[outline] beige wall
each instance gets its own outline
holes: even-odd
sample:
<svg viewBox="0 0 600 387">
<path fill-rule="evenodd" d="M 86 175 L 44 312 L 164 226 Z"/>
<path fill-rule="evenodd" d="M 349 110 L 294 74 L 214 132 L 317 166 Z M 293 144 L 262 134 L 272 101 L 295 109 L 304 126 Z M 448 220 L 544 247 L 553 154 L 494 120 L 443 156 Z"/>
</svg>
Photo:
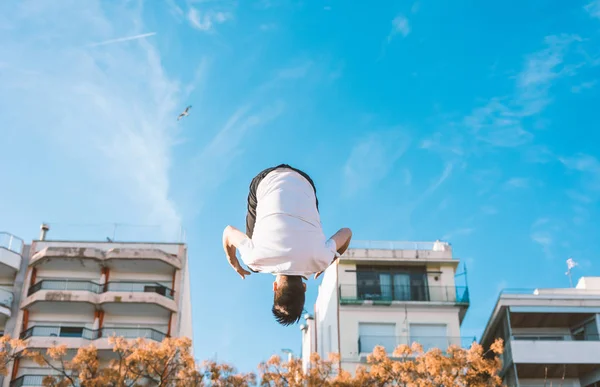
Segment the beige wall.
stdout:
<svg viewBox="0 0 600 387">
<path fill-rule="evenodd" d="M 96 242 L 79 242 L 67 241 L 63 242 L 57 241 L 34 241 L 35 250 L 32 255 L 41 250 L 47 247 L 59 247 L 82 248 L 95 248 L 107 251 L 108 249 L 125 248 L 150 249 L 159 249 L 171 254 L 178 254 L 181 244 L 170 244 L 148 243 L 118 243 Z"/>
</svg>

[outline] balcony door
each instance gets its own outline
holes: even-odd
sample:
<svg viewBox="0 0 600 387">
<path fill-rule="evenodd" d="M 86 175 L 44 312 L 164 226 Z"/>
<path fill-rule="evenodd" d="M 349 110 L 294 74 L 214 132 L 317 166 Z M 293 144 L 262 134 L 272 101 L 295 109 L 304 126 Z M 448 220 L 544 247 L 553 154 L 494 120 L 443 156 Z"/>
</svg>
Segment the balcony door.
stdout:
<svg viewBox="0 0 600 387">
<path fill-rule="evenodd" d="M 412 268 L 390 267 L 357 267 L 358 298 L 365 300 L 400 301 L 428 301 L 428 292 L 425 269 L 416 267 Z"/>
<path fill-rule="evenodd" d="M 359 353 L 371 353 L 376 346 L 379 345 L 383 346 L 390 355 L 395 349 L 398 343 L 396 335 L 396 327 L 395 323 L 361 323 L 359 325 Z"/>
</svg>

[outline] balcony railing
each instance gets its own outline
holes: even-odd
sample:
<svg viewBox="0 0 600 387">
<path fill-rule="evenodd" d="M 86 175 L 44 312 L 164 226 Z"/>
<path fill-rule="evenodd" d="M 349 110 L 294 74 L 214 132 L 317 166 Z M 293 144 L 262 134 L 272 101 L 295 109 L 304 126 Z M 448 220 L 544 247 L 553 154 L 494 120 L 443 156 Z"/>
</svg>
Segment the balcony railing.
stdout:
<svg viewBox="0 0 600 387">
<path fill-rule="evenodd" d="M 75 338 L 82 338 L 88 340 L 95 340 L 104 337 L 116 336 L 129 339 L 140 338 L 147 338 L 159 342 L 163 341 L 167 335 L 153 328 L 113 327 L 105 327 L 96 330 L 80 327 L 41 326 L 37 325 L 23 331 L 20 335 L 20 339 L 25 340 L 31 337 L 52 337 Z"/>
<path fill-rule="evenodd" d="M 29 296 L 41 290 L 70 291 L 86 291 L 98 294 L 109 291 L 118 292 L 149 292 L 159 294 L 171 299 L 174 299 L 174 291 L 171 289 L 157 282 L 118 281 L 110 281 L 105 284 L 100 284 L 92 281 L 78 280 L 41 280 L 29 288 L 28 293 Z"/>
<path fill-rule="evenodd" d="M 9 387 L 35 386 L 43 386 L 43 380 L 48 376 L 54 376 L 52 375 L 24 375 L 10 382 Z M 79 382 L 77 377 L 70 376 L 75 380 L 75 386 L 80 386 L 80 382 Z"/>
<path fill-rule="evenodd" d="M 567 335 L 554 334 L 540 335 L 521 334 L 517 335 L 513 335 L 510 339 L 517 341 L 600 341 L 600 335 L 596 334 L 586 334 L 582 336 L 575 336 L 567 334 Z"/>
<path fill-rule="evenodd" d="M 43 384 L 43 379 L 47 376 L 45 375 L 24 375 L 18 378 L 17 378 L 10 382 L 9 386 L 11 387 L 34 386 L 42 386 Z"/>
<path fill-rule="evenodd" d="M 444 351 L 451 345 L 458 346 L 462 348 L 470 348 L 472 343 L 476 341 L 476 337 L 447 337 L 425 336 L 416 336 L 412 337 L 404 336 L 373 336 L 361 335 L 358 340 L 358 349 L 359 353 L 371 353 L 375 347 L 379 345 L 384 347 L 386 351 L 391 354 L 397 346 L 405 344 L 409 346 L 416 342 L 420 344 L 425 352 L 434 348 L 438 348 Z"/>
<path fill-rule="evenodd" d="M 18 254 L 21 255 L 23 251 L 24 243 L 22 239 L 15 236 L 7 232 L 0 231 L 0 247 L 1 247 Z"/>
<path fill-rule="evenodd" d="M 339 288 L 340 294 L 340 303 L 345 304 L 361 304 L 365 301 L 371 301 L 377 304 L 389 304 L 394 301 L 446 302 L 461 304 L 470 304 L 468 287 L 430 286 L 406 286 L 380 285 L 373 286 L 351 285 L 346 285 L 342 284 Z"/>
<path fill-rule="evenodd" d="M 5 308 L 11 309 L 14 297 L 13 293 L 9 291 L 4 289 L 0 289 L 0 306 L 7 307 Z"/>
</svg>

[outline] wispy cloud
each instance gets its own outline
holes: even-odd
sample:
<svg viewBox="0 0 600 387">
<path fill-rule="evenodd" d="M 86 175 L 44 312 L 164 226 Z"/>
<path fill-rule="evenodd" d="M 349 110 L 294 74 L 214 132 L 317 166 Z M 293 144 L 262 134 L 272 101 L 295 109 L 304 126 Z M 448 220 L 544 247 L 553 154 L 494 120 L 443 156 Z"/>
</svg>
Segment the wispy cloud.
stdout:
<svg viewBox="0 0 600 387">
<path fill-rule="evenodd" d="M 165 225 L 165 234 L 178 233 L 182 216 L 171 196 L 170 170 L 172 163 L 172 148 L 177 141 L 176 114 L 181 107 L 179 82 L 168 75 L 162 66 L 160 53 L 140 34 L 122 39 L 105 39 L 127 26 L 135 25 L 142 30 L 141 10 L 130 4 L 113 9 L 109 7 L 110 18 L 98 1 L 85 2 L 11 3 L 0 8 L 0 12 L 11 14 L 16 26 L 23 26 L 29 31 L 39 30 L 60 38 L 61 46 L 50 45 L 19 28 L 0 36 L 0 56 L 11 66 L 0 74 L 0 104 L 12 114 L 0 116 L 1 121 L 9 120 L 14 134 L 13 142 L 34 138 L 39 145 L 32 145 L 29 150 L 42 159 L 53 160 L 39 176 L 29 168 L 24 174 L 34 177 L 41 184 L 61 181 L 66 184 L 55 184 L 56 195 L 62 195 L 65 207 L 58 199 L 52 209 L 33 206 L 30 210 L 51 216 L 53 211 L 61 211 L 61 217 L 74 221 L 91 219 Z M 90 188 L 79 193 L 85 200 L 64 200 L 72 194 L 73 184 Z M 101 50 L 91 50 L 78 43 L 93 40 L 103 43 Z M 108 44 L 136 37 L 139 41 L 134 45 Z M 28 74 L 13 69 L 32 69 Z M 13 160 L 19 165 L 19 156 L 15 153 Z"/>
<path fill-rule="evenodd" d="M 300 64 L 285 68 L 282 69 L 277 72 L 277 79 L 297 79 L 305 77 L 308 73 L 313 65 L 313 61 L 306 61 Z"/>
<path fill-rule="evenodd" d="M 530 131 L 525 128 L 524 119 L 540 113 L 552 101 L 549 91 L 558 77 L 574 74 L 573 68 L 563 66 L 564 58 L 568 49 L 573 43 L 581 40 L 577 35 L 556 35 L 545 37 L 545 48 L 529 55 L 525 59 L 524 69 L 517 75 L 514 92 L 511 97 L 494 97 L 486 105 L 476 108 L 464 121 L 467 127 L 471 128 L 479 140 L 500 147 L 516 147 L 531 142 L 534 136 Z"/>
<path fill-rule="evenodd" d="M 128 41 L 141 39 L 147 37 L 152 36 L 156 34 L 156 32 L 152 32 L 150 33 L 140 34 L 132 36 L 113 39 L 107 40 L 101 42 L 89 44 L 88 47 L 92 47 L 106 45 L 111 44 Z"/>
<path fill-rule="evenodd" d="M 591 81 L 583 82 L 577 85 L 572 86 L 571 89 L 572 92 L 578 94 L 576 93 L 581 93 L 582 91 L 591 89 L 595 87 L 597 83 L 597 80 L 595 80 Z"/>
<path fill-rule="evenodd" d="M 520 178 L 514 177 L 516 178 L 511 178 L 505 182 L 504 186 L 507 188 L 525 188 L 529 187 L 530 183 L 530 180 L 526 178 Z"/>
<path fill-rule="evenodd" d="M 192 27 L 201 31 L 209 32 L 213 31 L 214 27 L 218 24 L 222 24 L 228 21 L 233 19 L 233 14 L 229 12 L 217 11 L 210 10 L 202 11 L 192 6 L 188 12 L 188 19 Z"/>
<path fill-rule="evenodd" d="M 461 228 L 452 231 L 442 236 L 442 240 L 450 242 L 459 236 L 466 236 L 470 235 L 474 232 L 474 228 Z"/>
<path fill-rule="evenodd" d="M 600 194 L 600 161 L 595 157 L 591 155 L 582 153 L 578 153 L 570 157 L 560 157 L 559 160 L 567 169 L 580 172 L 581 174 L 581 179 L 579 191 L 587 195 L 596 195 Z"/>
<path fill-rule="evenodd" d="M 591 155 L 580 153 L 575 155 L 570 157 L 562 157 L 558 159 L 568 168 L 583 172 L 595 174 L 600 174 L 600 163 L 597 158 Z"/>
<path fill-rule="evenodd" d="M 343 167 L 344 187 L 344 192 L 347 196 L 351 196 L 372 186 L 384 179 L 393 168 L 398 159 L 404 154 L 408 147 L 410 142 L 410 136 L 402 129 L 371 133 L 358 139 Z"/>
<path fill-rule="evenodd" d="M 486 205 L 481 207 L 481 212 L 486 215 L 494 215 L 498 213 L 498 211 L 495 207 Z"/>
<path fill-rule="evenodd" d="M 593 0 L 584 6 L 585 11 L 588 12 L 591 17 L 600 19 L 600 0 Z"/>
<path fill-rule="evenodd" d="M 190 190 L 186 199 L 186 212 L 194 216 L 200 212 L 204 203 L 202 200 L 213 194 L 229 178 L 232 167 L 244 153 L 243 145 L 250 134 L 254 134 L 281 115 L 285 106 L 282 101 L 271 103 L 263 103 L 263 108 L 255 108 L 248 104 L 240 107 L 230 116 L 225 124 L 215 134 L 208 144 L 198 152 L 191 162 L 189 169 L 193 172 L 194 188 Z"/>
<path fill-rule="evenodd" d="M 271 31 L 277 29 L 277 24 L 275 23 L 264 23 L 259 25 L 259 30 L 264 31 Z"/>
<path fill-rule="evenodd" d="M 388 43 L 395 37 L 399 34 L 406 38 L 411 32 L 411 27 L 408 19 L 403 15 L 397 15 L 392 21 L 392 25 L 391 30 L 387 38 Z"/>
<path fill-rule="evenodd" d="M 423 199 L 424 198 L 434 193 L 450 176 L 452 172 L 454 165 L 451 163 L 447 163 L 444 167 L 444 168 L 440 177 L 435 180 L 425 191 L 422 195 Z"/>
</svg>

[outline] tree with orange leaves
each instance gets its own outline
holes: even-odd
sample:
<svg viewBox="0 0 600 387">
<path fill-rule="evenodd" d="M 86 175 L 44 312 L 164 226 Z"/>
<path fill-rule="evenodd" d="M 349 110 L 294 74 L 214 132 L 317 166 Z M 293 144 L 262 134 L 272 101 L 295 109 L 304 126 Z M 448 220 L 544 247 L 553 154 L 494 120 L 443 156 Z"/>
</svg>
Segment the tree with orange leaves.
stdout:
<svg viewBox="0 0 600 387">
<path fill-rule="evenodd" d="M 190 352 L 191 340 L 184 338 L 168 338 L 159 343 L 142 339 L 132 340 L 114 337 L 108 338 L 113 348 L 111 359 L 102 364 L 98 357 L 98 351 L 93 345 L 69 351 L 66 346 L 55 346 L 43 352 L 25 350 L 25 342 L 4 337 L 0 342 L 0 374 L 6 375 L 8 363 L 17 356 L 27 356 L 40 365 L 53 371 L 51 376 L 44 377 L 43 385 L 49 387 L 79 386 L 83 387 L 118 386 L 202 387 L 206 386 L 223 387 L 244 387 L 256 385 L 257 377 L 254 373 L 240 374 L 230 365 L 207 361 L 198 366 Z M 366 366 L 359 366 L 353 374 L 344 370 L 338 370 L 339 356 L 332 353 L 326 361 L 317 354 L 312 354 L 308 370 L 304 373 L 301 359 L 292 359 L 285 362 L 277 355 L 259 365 L 259 385 L 263 387 L 376 387 L 383 386 L 425 387 L 455 386 L 492 387 L 502 386 L 498 373 L 502 365 L 498 357 L 503 351 L 502 340 L 497 340 L 486 353 L 480 345 L 474 343 L 469 350 L 451 345 L 446 351 L 435 349 L 424 352 L 419 344 L 398 346 L 390 358 L 383 347 L 379 346 L 368 356 Z"/>
<path fill-rule="evenodd" d="M 426 352 L 416 343 L 411 347 L 404 345 L 398 346 L 390 358 L 382 346 L 377 346 L 367 360 L 367 367 L 359 366 L 353 376 L 345 370 L 335 371 L 339 359 L 338 355 L 330 355 L 329 360 L 323 360 L 316 354 L 312 355 L 309 368 L 306 373 L 302 371 L 302 364 L 298 359 L 283 363 L 278 356 L 274 356 L 268 361 L 258 366 L 261 373 L 261 386 L 268 387 L 330 386 L 341 387 L 397 386 L 414 387 L 464 386 L 477 387 L 498 387 L 503 385 L 498 373 L 501 367 L 501 362 L 498 357 L 503 351 L 503 340 L 497 340 L 488 352 L 484 353 L 483 348 L 478 344 L 474 343 L 469 350 L 451 345 L 445 352 L 436 348 Z"/>
<path fill-rule="evenodd" d="M 13 339 L 8 335 L 0 337 L 0 375 L 5 376 L 8 372 L 8 367 L 10 363 L 14 361 L 25 348 L 25 342 L 21 340 L 17 339 Z"/>
<path fill-rule="evenodd" d="M 191 353 L 191 340 L 187 338 L 167 338 L 160 343 L 142 339 L 130 340 L 118 337 L 109 337 L 109 342 L 112 346 L 112 358 L 102 365 L 99 359 L 97 347 L 92 346 L 79 348 L 73 355 L 65 345 L 52 347 L 43 352 L 35 351 L 25 351 L 20 355 L 30 357 L 41 366 L 53 370 L 52 374 L 44 378 L 43 385 L 47 387 L 68 387 L 72 386 L 91 387 L 130 387 L 145 386 L 168 387 L 201 387 L 209 385 L 216 387 L 226 386 L 243 387 L 255 385 L 255 374 L 238 374 L 232 366 L 208 361 L 198 366 Z"/>
</svg>

